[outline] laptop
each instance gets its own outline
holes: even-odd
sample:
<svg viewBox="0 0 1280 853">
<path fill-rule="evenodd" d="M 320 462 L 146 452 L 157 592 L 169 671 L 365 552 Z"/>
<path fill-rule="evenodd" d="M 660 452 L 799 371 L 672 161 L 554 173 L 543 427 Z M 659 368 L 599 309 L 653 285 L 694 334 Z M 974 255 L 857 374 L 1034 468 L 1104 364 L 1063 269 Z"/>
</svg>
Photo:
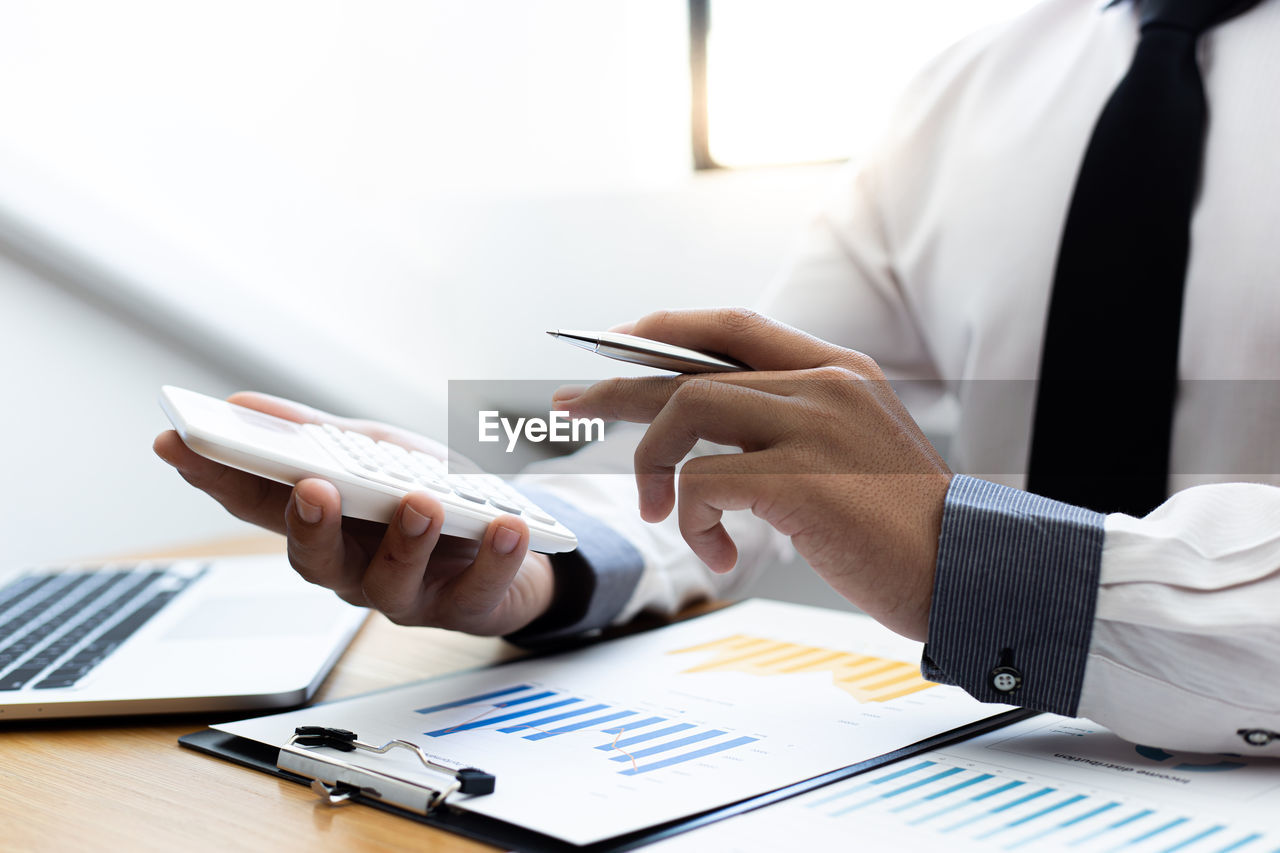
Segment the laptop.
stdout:
<svg viewBox="0 0 1280 853">
<path fill-rule="evenodd" d="M 313 695 L 369 612 L 342 602 L 330 591 L 307 583 L 295 574 L 283 555 L 155 561 L 0 571 L 0 721 L 110 715 L 281 709 L 302 704 Z"/>
</svg>

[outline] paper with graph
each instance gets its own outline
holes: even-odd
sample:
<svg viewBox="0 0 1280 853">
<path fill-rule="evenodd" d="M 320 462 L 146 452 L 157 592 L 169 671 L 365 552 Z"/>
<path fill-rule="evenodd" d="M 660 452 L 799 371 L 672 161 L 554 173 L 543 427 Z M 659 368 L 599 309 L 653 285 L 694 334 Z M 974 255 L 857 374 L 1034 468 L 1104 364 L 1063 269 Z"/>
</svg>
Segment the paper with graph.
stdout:
<svg viewBox="0 0 1280 853">
<path fill-rule="evenodd" d="M 366 741 L 411 740 L 444 763 L 479 767 L 497 775 L 497 792 L 451 803 L 578 844 L 590 843 L 727 804 L 862 761 L 1005 710 L 1005 706 L 979 704 L 958 689 L 926 682 L 919 675 L 920 644 L 899 638 L 866 617 L 757 599 L 662 629 L 556 656 L 469 672 L 280 715 L 218 726 L 221 730 L 277 746 L 299 725 L 312 724 L 349 728 Z M 413 755 L 390 753 L 377 759 L 411 776 L 417 772 Z"/>
<path fill-rule="evenodd" d="M 658 853 L 753 853 L 760 850 L 849 850 L 849 839 L 856 838 L 861 849 L 973 851 L 1076 851 L 1083 853 L 1161 851 L 1189 853 L 1270 853 L 1280 848 L 1280 819 L 1274 807 L 1280 795 L 1280 762 L 1260 757 L 1179 753 L 1124 741 L 1089 721 L 1045 714 L 946 748 L 924 753 L 644 849 Z"/>
</svg>

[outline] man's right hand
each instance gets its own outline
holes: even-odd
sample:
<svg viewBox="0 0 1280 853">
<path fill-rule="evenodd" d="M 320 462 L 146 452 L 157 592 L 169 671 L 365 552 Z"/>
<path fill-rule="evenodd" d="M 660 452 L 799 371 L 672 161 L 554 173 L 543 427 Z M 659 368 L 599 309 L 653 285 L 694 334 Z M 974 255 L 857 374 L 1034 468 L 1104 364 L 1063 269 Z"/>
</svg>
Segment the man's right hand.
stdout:
<svg viewBox="0 0 1280 853">
<path fill-rule="evenodd" d="M 349 603 L 378 609 L 398 624 L 434 626 L 486 635 L 506 634 L 522 628 L 547 611 L 555 589 L 549 558 L 528 550 L 529 534 L 526 524 L 514 515 L 495 518 L 480 542 L 440 534 L 445 509 L 435 497 L 422 491 L 405 496 L 389 524 L 342 517 L 340 496 L 334 486 L 321 479 L 305 479 L 292 488 L 203 458 L 187 447 L 172 429 L 157 436 L 153 450 L 191 484 L 209 494 L 235 516 L 287 537 L 290 563 L 304 579 L 331 589 Z M 269 395 L 243 392 L 227 398 L 233 403 L 297 422 L 327 423 L 444 458 L 444 447 L 422 436 L 380 423 L 340 418 Z"/>
</svg>

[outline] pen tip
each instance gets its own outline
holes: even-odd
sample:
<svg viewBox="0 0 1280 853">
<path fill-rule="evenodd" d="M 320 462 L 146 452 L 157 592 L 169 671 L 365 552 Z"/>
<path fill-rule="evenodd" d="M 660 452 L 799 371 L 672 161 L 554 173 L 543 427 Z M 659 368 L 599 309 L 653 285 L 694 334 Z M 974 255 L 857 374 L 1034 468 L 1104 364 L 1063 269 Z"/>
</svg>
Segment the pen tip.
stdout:
<svg viewBox="0 0 1280 853">
<path fill-rule="evenodd" d="M 559 337 L 559 330 L 547 330 L 545 333 L 553 337 Z"/>
</svg>

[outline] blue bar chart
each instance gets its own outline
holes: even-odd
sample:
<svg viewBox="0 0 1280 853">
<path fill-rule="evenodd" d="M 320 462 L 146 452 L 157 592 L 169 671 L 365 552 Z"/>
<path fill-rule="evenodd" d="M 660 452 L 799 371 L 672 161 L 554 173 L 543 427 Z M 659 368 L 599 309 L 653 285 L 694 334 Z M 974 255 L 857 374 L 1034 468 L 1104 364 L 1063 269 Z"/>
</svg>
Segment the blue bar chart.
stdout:
<svg viewBox="0 0 1280 853">
<path fill-rule="evenodd" d="M 947 761 L 924 759 L 870 773 L 805 801 L 804 810 L 833 822 L 847 821 L 851 832 L 856 828 L 865 834 L 872 823 L 908 842 L 908 838 L 945 847 L 950 841 L 993 850 L 1168 851 L 1253 851 L 1273 853 L 1280 844 L 1280 838 L 1269 838 L 1249 827 L 1234 828 L 1226 821 L 1201 819 L 1176 807 L 1152 808 L 1111 796 L 1020 778 L 1012 778 L 990 768 L 958 766 Z"/>
<path fill-rule="evenodd" d="M 786 789 L 972 725 L 1000 712 L 954 687 L 923 682 L 919 674 L 920 644 L 892 633 L 869 617 L 755 598 L 665 627 L 568 649 L 460 671 L 298 711 L 230 723 L 218 730 L 270 746 L 284 742 L 298 726 L 320 724 L 357 733 L 362 743 L 411 742 L 431 761 L 449 767 L 478 767 L 498 780 L 493 795 L 452 797 L 456 812 L 486 816 L 588 850 L 644 830 Z M 364 759 L 430 785 L 439 783 L 407 749 Z M 745 851 L 850 849 L 848 840 L 797 848 L 787 837 L 765 847 L 748 837 Z M 476 651 L 509 650 L 490 642 L 476 641 Z M 457 664 L 471 660 L 469 651 L 458 648 Z M 876 811 L 864 806 L 848 818 Z M 710 844 L 696 853 L 723 849 Z"/>
<path fill-rule="evenodd" d="M 728 730 L 696 725 L 669 717 L 620 708 L 528 684 L 521 684 L 415 709 L 418 715 L 435 715 L 450 712 L 458 720 L 423 733 L 434 738 L 485 729 L 535 742 L 576 732 L 596 733 L 602 736 L 590 746 L 609 755 L 601 756 L 624 765 L 619 775 L 636 776 L 728 752 L 758 741 L 758 737 L 731 734 Z"/>
</svg>

